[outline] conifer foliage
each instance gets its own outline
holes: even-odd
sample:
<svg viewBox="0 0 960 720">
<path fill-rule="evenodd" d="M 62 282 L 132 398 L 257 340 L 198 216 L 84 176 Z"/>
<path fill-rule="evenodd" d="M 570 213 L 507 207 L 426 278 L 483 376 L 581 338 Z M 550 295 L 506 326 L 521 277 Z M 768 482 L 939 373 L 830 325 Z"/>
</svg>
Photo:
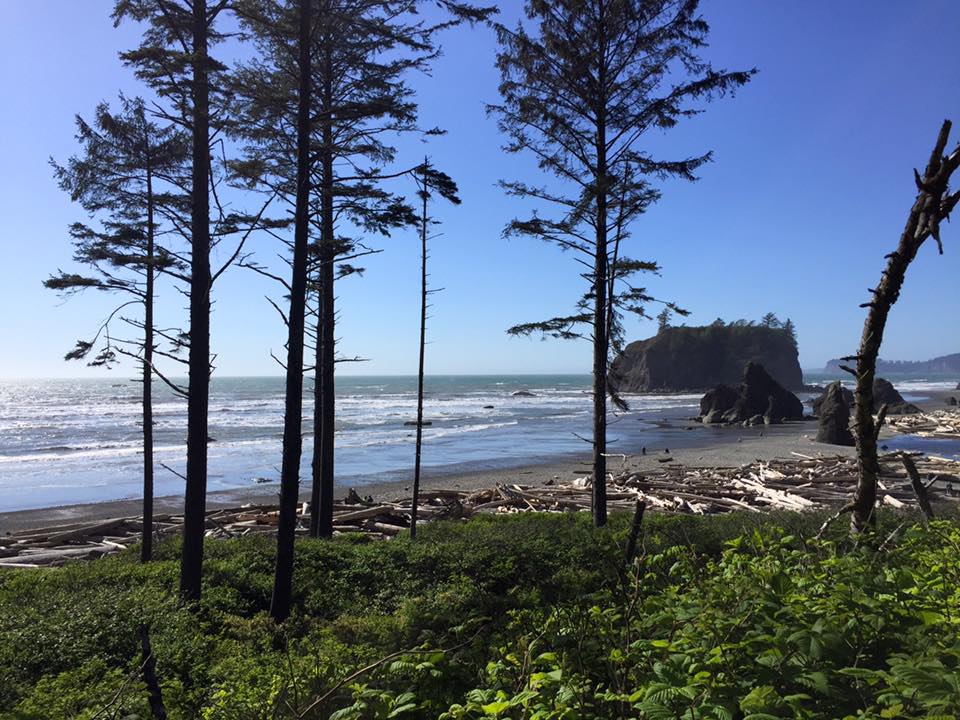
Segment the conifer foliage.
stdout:
<svg viewBox="0 0 960 720">
<path fill-rule="evenodd" d="M 189 146 L 183 133 L 171 126 L 160 126 L 148 119 L 143 100 L 121 97 L 119 112 L 112 111 L 106 103 L 98 105 L 92 125 L 77 115 L 77 140 L 82 150 L 64 165 L 52 162 L 60 187 L 100 222 L 94 226 L 78 222 L 69 227 L 74 244 L 74 259 L 88 274 L 60 272 L 44 282 L 46 287 L 65 294 L 90 289 L 118 294 L 122 298 L 91 338 L 78 340 L 74 349 L 65 356 L 67 360 L 81 360 L 93 355 L 90 366 L 109 366 L 123 356 L 134 359 L 142 368 L 143 480 L 143 537 L 140 559 L 148 562 L 152 556 L 152 518 L 154 474 L 152 381 L 156 374 L 178 393 L 183 390 L 167 379 L 154 362 L 157 354 L 176 361 L 182 345 L 181 334 L 155 326 L 155 283 L 159 272 L 180 276 L 184 263 L 159 242 L 171 234 L 170 223 L 181 217 L 187 201 L 179 189 L 184 179 Z M 169 351 L 157 349 L 158 339 L 170 341 Z M 118 334 L 114 328 L 119 323 L 125 330 Z"/>
<path fill-rule="evenodd" d="M 501 74 L 500 103 L 489 107 L 509 141 L 506 151 L 531 153 L 550 182 L 542 186 L 519 182 L 501 182 L 506 193 L 554 209 L 552 217 L 535 213 L 509 223 L 504 234 L 544 240 L 572 253 L 584 269 L 582 274 L 588 285 L 573 314 L 515 326 L 509 332 L 520 335 L 540 333 L 563 339 L 589 337 L 593 345 L 593 512 L 596 525 L 606 523 L 606 420 L 607 372 L 610 352 L 622 343 L 622 311 L 645 315 L 644 306 L 654 299 L 632 279 L 638 273 L 658 273 L 658 263 L 626 257 L 622 245 L 629 239 L 632 223 L 661 197 L 655 182 L 673 178 L 694 181 L 698 170 L 712 158 L 710 153 L 673 160 L 656 158 L 644 150 L 641 142 L 649 131 L 665 130 L 702 111 L 702 105 L 747 83 L 754 71 L 717 71 L 701 55 L 710 28 L 698 13 L 698 0 L 528 0 L 524 7 L 532 28 L 496 26 L 500 47 L 496 62 Z"/>
</svg>

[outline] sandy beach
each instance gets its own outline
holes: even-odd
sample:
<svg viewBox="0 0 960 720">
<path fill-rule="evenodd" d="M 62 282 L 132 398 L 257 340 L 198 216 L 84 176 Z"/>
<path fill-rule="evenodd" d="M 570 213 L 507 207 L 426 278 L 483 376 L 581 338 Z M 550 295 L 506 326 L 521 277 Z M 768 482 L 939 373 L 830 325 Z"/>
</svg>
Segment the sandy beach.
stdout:
<svg viewBox="0 0 960 720">
<path fill-rule="evenodd" d="M 667 462 L 693 467 L 731 467 L 789 457 L 794 453 L 809 456 L 853 456 L 854 448 L 815 443 L 817 422 L 809 419 L 768 427 L 746 428 L 725 428 L 707 427 L 689 420 L 672 422 L 664 426 L 666 440 L 663 446 L 646 448 L 646 454 L 634 452 L 618 455 L 612 446 L 609 469 L 613 472 L 653 469 Z M 553 481 L 582 477 L 590 473 L 590 455 L 585 453 L 551 462 L 526 464 L 509 468 L 426 470 L 422 483 L 424 489 L 448 488 L 469 490 L 490 487 L 500 483 L 534 486 Z M 65 523 L 138 516 L 141 511 L 141 502 L 138 498 L 106 502 L 68 505 L 0 513 L 0 534 L 28 528 Z M 278 485 L 271 483 L 250 487 L 209 493 L 207 500 L 207 508 L 237 507 L 246 503 L 277 503 Z M 386 500 L 404 497 L 410 492 L 411 479 L 371 483 L 355 488 L 361 495 Z M 183 496 L 168 496 L 155 499 L 155 513 L 173 513 L 182 511 Z M 929 398 L 917 403 L 924 411 L 945 408 L 945 399 L 957 392 L 931 392 Z M 337 496 L 346 495 L 352 485 L 344 484 L 337 488 Z M 896 433 L 883 429 L 880 440 L 892 438 Z M 301 501 L 309 500 L 309 484 L 301 494 Z"/>
</svg>

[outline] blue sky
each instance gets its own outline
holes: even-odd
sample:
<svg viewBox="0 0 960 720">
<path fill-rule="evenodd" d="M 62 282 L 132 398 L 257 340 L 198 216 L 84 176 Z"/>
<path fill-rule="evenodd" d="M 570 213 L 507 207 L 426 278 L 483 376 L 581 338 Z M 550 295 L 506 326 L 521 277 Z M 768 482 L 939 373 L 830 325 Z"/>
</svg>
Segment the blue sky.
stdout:
<svg viewBox="0 0 960 720">
<path fill-rule="evenodd" d="M 816 369 L 828 359 L 856 349 L 867 289 L 876 283 L 885 253 L 894 248 L 913 196 L 912 168 L 923 163 L 944 117 L 960 122 L 960 48 L 946 29 L 960 27 L 960 2 L 705 0 L 702 11 L 713 28 L 707 55 L 717 67 L 760 70 L 751 84 L 675 130 L 646 138 L 646 147 L 667 156 L 686 156 L 712 149 L 716 156 L 696 184 L 668 183 L 661 203 L 636 223 L 630 255 L 660 261 L 664 273 L 647 284 L 656 295 L 675 300 L 692 311 L 689 325 L 776 313 L 797 323 L 802 366 Z M 64 160 L 74 151 L 73 114 L 90 115 L 98 101 L 141 91 L 115 55 L 138 40 L 135 26 L 111 27 L 109 0 L 1 0 L 0 7 L 0 157 L 0 297 L 3 307 L 0 377 L 74 376 L 103 374 L 60 359 L 76 338 L 93 328 L 110 301 L 90 295 L 63 302 L 40 284 L 56 268 L 71 268 L 67 224 L 83 216 L 51 179 L 48 156 Z M 508 338 L 507 326 L 568 311 L 582 289 L 571 257 L 530 241 L 501 239 L 502 226 L 528 206 L 505 198 L 495 184 L 499 178 L 538 181 L 530 159 L 503 154 L 495 122 L 485 116 L 484 103 L 497 101 L 493 33 L 464 27 L 444 36 L 444 54 L 429 77 L 415 78 L 424 126 L 444 126 L 449 133 L 428 143 L 401 142 L 400 163 L 414 163 L 426 152 L 461 184 L 462 207 L 438 207 L 443 236 L 433 242 L 432 280 L 445 291 L 435 296 L 427 363 L 431 373 L 588 372 L 590 364 L 587 344 Z M 385 252 L 366 261 L 366 277 L 346 279 L 339 287 L 341 351 L 371 359 L 343 373 L 407 373 L 416 370 L 418 243 L 411 233 L 380 241 Z M 960 313 L 960 234 L 954 225 L 944 227 L 945 257 L 926 246 L 909 274 L 902 300 L 894 309 L 882 354 L 889 359 L 919 359 L 960 351 L 956 319 Z M 268 351 L 281 351 L 285 331 L 263 296 L 278 293 L 258 276 L 234 269 L 216 289 L 212 336 L 219 374 L 278 374 Z M 179 314 L 185 300 L 168 286 L 159 297 L 170 320 Z M 637 322 L 628 327 L 631 340 L 653 333 L 654 322 Z M 266 260 L 277 249 L 264 238 L 253 245 Z M 506 20 L 519 17 L 519 2 L 501 4 Z"/>
</svg>

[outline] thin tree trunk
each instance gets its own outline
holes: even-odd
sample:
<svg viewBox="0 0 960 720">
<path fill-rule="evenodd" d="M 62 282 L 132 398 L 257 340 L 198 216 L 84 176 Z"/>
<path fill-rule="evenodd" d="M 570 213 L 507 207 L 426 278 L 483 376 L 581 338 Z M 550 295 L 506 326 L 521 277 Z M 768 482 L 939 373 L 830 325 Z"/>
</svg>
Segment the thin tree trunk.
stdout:
<svg viewBox="0 0 960 720">
<path fill-rule="evenodd" d="M 143 469 L 143 498 L 142 521 L 141 562 L 147 563 L 152 559 L 153 543 L 153 518 L 154 484 L 152 385 L 154 337 L 155 233 L 154 222 L 154 205 L 152 176 L 148 159 L 147 174 L 147 255 L 144 306 L 144 341 L 142 375 Z"/>
<path fill-rule="evenodd" d="M 421 300 L 418 375 L 418 386 L 416 426 L 415 459 L 415 466 L 411 512 L 411 538 L 415 540 L 417 531 L 418 509 L 420 485 L 423 419 L 424 373 L 426 317 L 427 313 L 427 235 L 428 221 L 427 210 L 428 200 L 427 159 L 424 163 L 422 194 L 421 236 Z"/>
<path fill-rule="evenodd" d="M 210 175 L 207 5 L 206 0 L 193 0 L 192 36 L 193 56 L 191 60 L 193 76 L 191 252 L 189 376 L 186 481 L 180 587 L 180 594 L 186 601 L 200 600 L 201 590 L 207 473 L 208 418 L 210 371 L 210 282 L 209 181 Z"/>
<path fill-rule="evenodd" d="M 598 114 L 597 131 L 597 165 L 596 188 L 597 215 L 594 284 L 593 371 L 593 474 L 592 507 L 594 523 L 597 527 L 604 526 L 607 520 L 606 485 L 606 413 L 608 346 L 607 308 L 608 260 L 607 237 L 607 194 L 606 129 L 602 111 Z"/>
<path fill-rule="evenodd" d="M 322 409 L 323 405 L 321 375 L 322 356 L 321 333 L 321 312 L 319 307 L 322 302 L 321 277 L 321 260 L 316 263 L 315 279 L 318 295 L 318 304 L 315 327 L 316 335 L 314 361 L 315 370 L 313 391 L 314 407 L 312 431 L 314 439 L 311 468 L 312 477 L 310 527 L 310 536 L 314 538 L 320 537 L 321 500 L 321 447 L 322 425 Z"/>
<path fill-rule="evenodd" d="M 874 298 L 866 304 L 868 310 L 858 353 L 853 359 L 857 361 L 855 390 L 855 431 L 858 465 L 858 482 L 853 502 L 851 529 L 857 533 L 874 524 L 879 468 L 877 445 L 879 426 L 873 415 L 873 385 L 876 373 L 876 364 L 890 309 L 898 300 L 908 267 L 927 238 L 933 233 L 939 244 L 939 223 L 948 216 L 960 197 L 960 192 L 944 197 L 952 173 L 960 163 L 960 147 L 948 157 L 943 157 L 951 126 L 950 121 L 944 121 L 923 177 L 916 173 L 916 181 L 919 191 L 896 250 L 886 257 L 888 261 L 879 284 L 873 292 Z"/>
<path fill-rule="evenodd" d="M 139 630 L 141 647 L 142 667 L 141 676 L 147 689 L 148 701 L 154 720 L 167 720 L 167 713 L 163 699 L 161 686 L 156 673 L 156 660 L 153 654 L 152 646 L 147 625 L 140 623 Z"/>
<path fill-rule="evenodd" d="M 324 60 L 323 117 L 321 160 L 322 167 L 321 200 L 320 284 L 319 288 L 316 378 L 318 385 L 316 412 L 319 416 L 318 433 L 315 437 L 313 480 L 317 495 L 317 500 L 311 520 L 311 532 L 316 537 L 330 537 L 333 533 L 335 405 L 335 326 L 334 263 L 336 255 L 333 198 L 333 128 L 329 109 L 333 106 L 330 50 Z"/>
<path fill-rule="evenodd" d="M 292 592 L 295 544 L 296 514 L 299 492 L 299 474 L 302 449 L 302 418 L 304 341 L 310 194 L 311 68 L 310 56 L 311 0 L 300 0 L 299 35 L 299 88 L 297 126 L 297 185 L 293 258 L 288 326 L 285 411 L 281 473 L 281 486 L 274 585 L 270 613 L 276 622 L 282 622 L 289 616 Z"/>
</svg>

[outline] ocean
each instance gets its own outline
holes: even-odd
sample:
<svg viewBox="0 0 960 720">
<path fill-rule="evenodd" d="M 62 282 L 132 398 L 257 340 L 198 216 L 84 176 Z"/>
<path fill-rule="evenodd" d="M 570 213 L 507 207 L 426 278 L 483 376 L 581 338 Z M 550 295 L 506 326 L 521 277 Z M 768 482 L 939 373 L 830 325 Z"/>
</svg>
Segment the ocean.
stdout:
<svg viewBox="0 0 960 720">
<path fill-rule="evenodd" d="M 142 490 L 140 384 L 134 380 L 112 379 L 0 381 L 0 511 L 140 497 Z M 433 376 L 426 379 L 425 416 L 423 464 L 426 473 L 436 474 L 536 464 L 589 453 L 589 445 L 577 437 L 591 434 L 589 375 L 527 375 L 523 376 Z M 406 479 L 412 475 L 415 428 L 403 424 L 416 418 L 416 377 L 338 377 L 337 386 L 336 478 L 338 485 L 361 487 L 372 482 Z M 213 377 L 211 388 L 208 491 L 246 488 L 279 480 L 285 381 L 280 377 Z M 630 413 L 610 419 L 610 452 L 630 452 L 649 442 L 652 446 L 669 435 L 657 430 L 664 420 L 697 415 L 698 394 L 637 397 Z M 161 464 L 182 474 L 185 462 L 186 403 L 161 383 L 155 383 L 155 495 L 182 495 L 184 481 Z M 305 433 L 302 477 L 309 486 L 312 447 L 312 393 L 307 391 L 304 404 Z M 533 396 L 513 395 L 524 390 Z"/>
<path fill-rule="evenodd" d="M 0 381 L 0 512 L 5 511 L 141 497 L 142 467 L 139 382 L 115 377 L 105 379 Z M 590 377 L 586 375 L 520 375 L 516 376 L 431 376 L 426 382 L 424 441 L 423 464 L 427 476 L 538 464 L 588 456 L 591 447 L 580 438 L 591 435 Z M 337 390 L 336 475 L 338 490 L 383 481 L 409 479 L 412 475 L 415 428 L 403 424 L 416 418 L 416 377 L 338 377 Z M 237 490 L 276 483 L 279 477 L 283 411 L 283 377 L 213 377 L 210 402 L 209 491 Z M 705 444 L 715 441 L 723 430 L 691 432 L 675 421 L 697 415 L 700 394 L 631 396 L 631 411 L 609 417 L 609 451 L 615 454 Z M 182 474 L 185 461 L 186 402 L 155 382 L 155 495 L 182 495 L 183 480 L 162 464 Z M 897 383 L 908 398 L 922 398 L 924 389 L 954 387 L 946 381 L 916 378 Z M 302 477 L 308 488 L 313 435 L 305 432 Z M 311 428 L 312 398 L 308 388 L 304 405 L 305 431 Z M 806 382 L 824 382 L 831 378 L 810 375 Z"/>
</svg>

